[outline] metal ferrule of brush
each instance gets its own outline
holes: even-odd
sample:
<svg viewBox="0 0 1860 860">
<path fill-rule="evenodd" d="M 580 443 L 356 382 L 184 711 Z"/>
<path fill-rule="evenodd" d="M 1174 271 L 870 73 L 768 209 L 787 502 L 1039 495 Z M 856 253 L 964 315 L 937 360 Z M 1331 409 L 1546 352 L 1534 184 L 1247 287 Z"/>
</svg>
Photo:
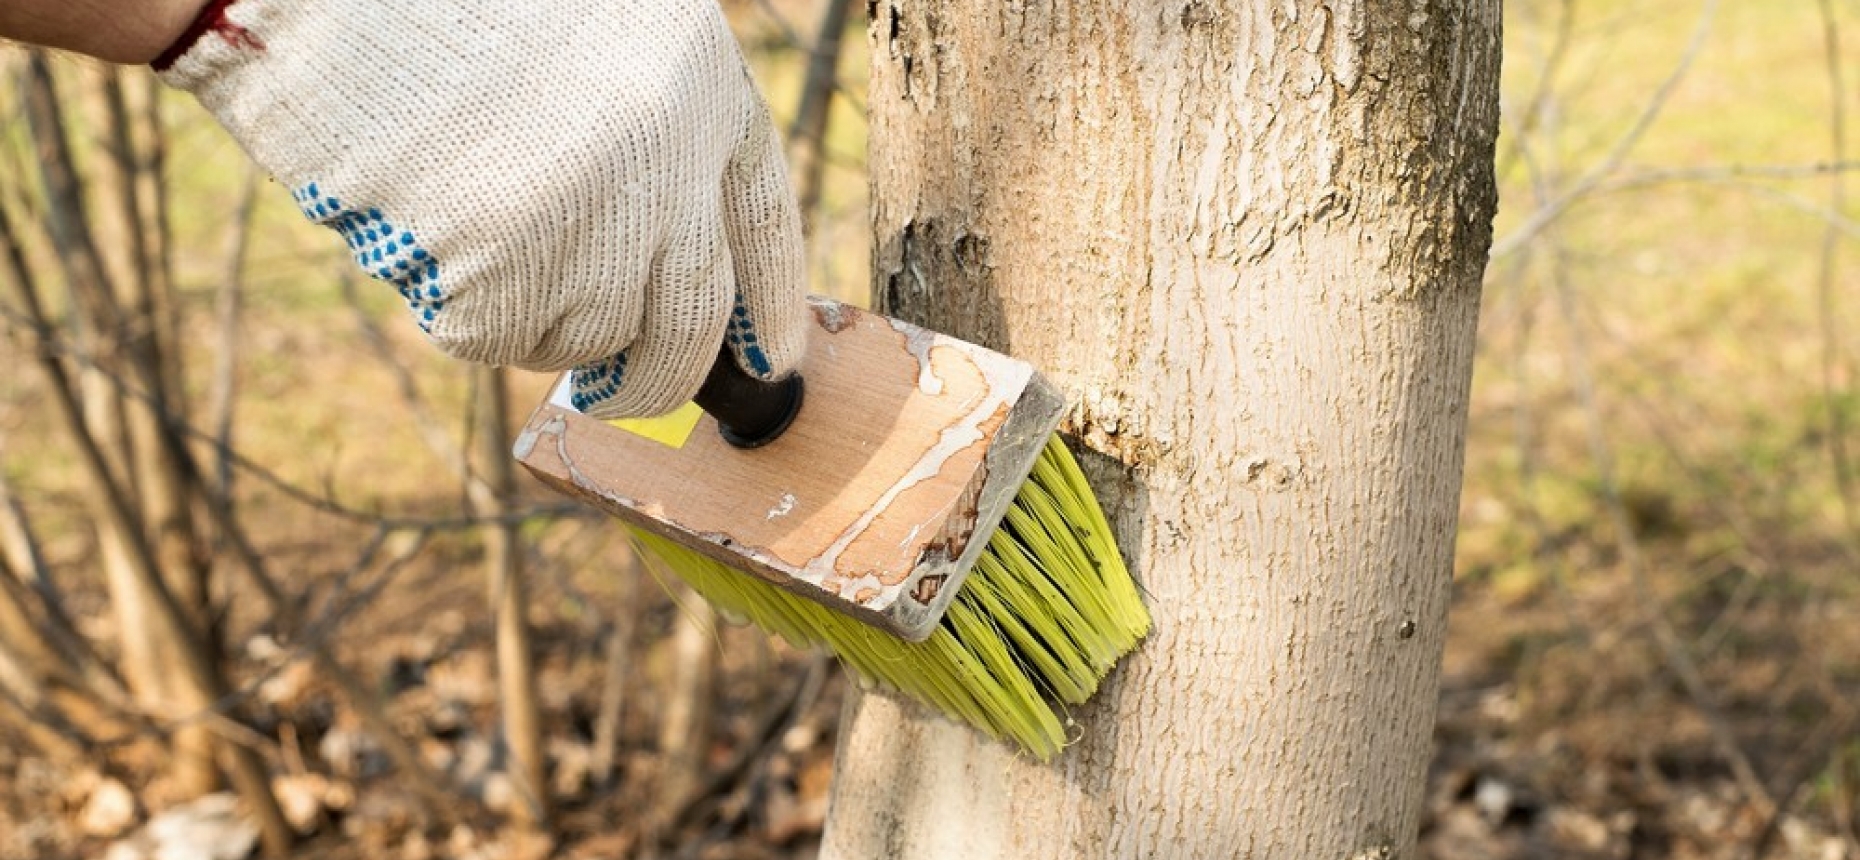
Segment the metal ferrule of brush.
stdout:
<svg viewBox="0 0 1860 860">
<path fill-rule="evenodd" d="M 742 449 L 758 448 L 775 440 L 791 425 L 803 402 L 803 383 L 799 372 L 780 380 L 769 382 L 754 378 L 740 368 L 726 345 L 720 351 L 694 401 L 702 409 L 717 421 L 722 438 L 731 446 Z"/>
</svg>

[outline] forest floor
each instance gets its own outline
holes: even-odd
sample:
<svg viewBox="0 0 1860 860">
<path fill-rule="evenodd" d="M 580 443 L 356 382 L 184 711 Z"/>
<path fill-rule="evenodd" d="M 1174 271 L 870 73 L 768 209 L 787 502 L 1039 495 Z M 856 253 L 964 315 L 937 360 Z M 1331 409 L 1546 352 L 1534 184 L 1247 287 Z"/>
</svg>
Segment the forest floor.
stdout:
<svg viewBox="0 0 1860 860">
<path fill-rule="evenodd" d="M 716 860 L 813 857 L 825 812 L 836 730 L 846 679 L 822 661 L 774 644 L 752 630 L 726 626 L 718 631 L 716 681 L 703 758 L 684 779 L 704 786 L 683 797 L 667 797 L 668 763 L 660 753 L 663 707 L 680 668 L 668 642 L 680 609 L 655 582 L 584 583 L 567 571 L 543 571 L 533 603 L 559 838 L 529 838 L 499 823 L 514 801 L 503 768 L 489 632 L 475 589 L 459 586 L 476 572 L 466 552 L 437 552 L 401 571 L 383 597 L 347 621 L 338 643 L 348 665 L 378 682 L 397 725 L 474 812 L 460 825 L 439 822 L 390 768 L 342 699 L 301 660 L 283 659 L 254 623 L 239 668 L 257 682 L 252 710 L 270 738 L 284 796 L 296 799 L 308 837 L 300 856 L 319 858 L 702 858 Z M 1424 858 L 1654 858 L 1836 860 L 1855 858 L 1851 792 L 1816 770 L 1828 742 L 1809 720 L 1800 731 L 1783 731 L 1767 699 L 1779 687 L 1769 655 L 1755 654 L 1730 670 L 1766 692 L 1747 701 L 1725 688 L 1718 715 L 1762 779 L 1769 798 L 1753 797 L 1739 781 L 1701 712 L 1649 647 L 1626 634 L 1604 643 L 1571 643 L 1560 614 L 1498 597 L 1488 588 L 1462 585 L 1456 602 L 1421 844 Z M 100 857 L 168 803 L 153 752 L 137 745 L 116 750 L 107 779 L 96 767 L 60 765 L 6 745 L 0 747 L 0 860 Z M 622 729 L 610 777 L 593 774 L 592 726 L 608 684 L 606 644 L 622 614 L 627 642 Z M 111 780 L 137 787 L 133 814 L 111 815 Z M 1585 612 L 1632 614 L 1625 598 Z"/>
</svg>

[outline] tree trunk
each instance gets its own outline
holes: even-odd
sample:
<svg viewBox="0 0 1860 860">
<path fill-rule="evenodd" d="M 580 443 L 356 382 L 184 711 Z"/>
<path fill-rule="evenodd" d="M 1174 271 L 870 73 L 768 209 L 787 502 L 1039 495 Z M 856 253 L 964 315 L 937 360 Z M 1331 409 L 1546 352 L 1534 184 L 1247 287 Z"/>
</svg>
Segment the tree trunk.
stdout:
<svg viewBox="0 0 1860 860">
<path fill-rule="evenodd" d="M 877 300 L 893 314 L 1027 358 L 1059 384 L 1075 404 L 1068 418 L 1155 616 L 1155 633 L 1074 717 L 1077 742 L 1045 767 L 882 694 L 854 695 L 843 728 L 825 858 L 1379 858 L 1412 856 L 1437 696 L 1480 280 L 1490 239 L 1500 17 L 1499 2 L 1372 4 L 1339 0 L 1150 3 L 877 0 L 871 9 L 871 170 Z"/>
<path fill-rule="evenodd" d="M 500 522 L 486 525 L 484 535 L 490 600 L 496 620 L 495 646 L 504 739 L 511 756 L 509 773 L 518 792 L 517 802 L 511 811 L 519 826 L 547 830 L 550 821 L 540 709 L 527 611 L 528 605 L 522 559 L 522 539 L 516 522 Z M 483 483 L 473 483 L 472 500 L 478 516 L 493 517 L 507 515 L 515 489 L 514 469 L 509 452 L 508 398 L 505 371 L 499 368 L 474 367 L 477 383 L 476 433 L 482 450 Z"/>
<path fill-rule="evenodd" d="M 589 781 L 596 790 L 610 790 L 614 783 L 616 758 L 619 754 L 627 704 L 628 685 L 634 660 L 633 640 L 639 619 L 639 606 L 632 601 L 620 601 L 615 609 L 604 650 L 605 675 L 597 715 L 594 722 L 592 761 L 589 766 Z M 642 584 L 644 563 L 636 552 L 628 550 L 629 561 L 614 589 L 618 594 L 635 594 Z"/>
<path fill-rule="evenodd" d="M 35 53 L 25 83 L 28 122 L 38 153 L 50 231 L 72 295 L 83 310 L 79 341 L 97 363 L 80 371 L 87 421 L 114 474 L 122 478 L 140 518 L 131 528 L 149 527 L 145 537 L 157 554 L 154 563 L 174 601 L 189 615 L 190 629 L 196 636 L 207 630 L 202 577 L 205 562 L 193 551 L 185 494 L 176 481 L 161 441 L 160 404 L 160 346 L 153 338 L 146 252 L 127 115 L 114 70 L 107 71 L 95 95 L 107 105 L 108 148 L 117 157 L 104 160 L 119 203 L 121 229 L 130 239 L 130 306 L 126 312 L 93 233 L 84 187 L 67 139 L 49 65 Z M 167 669 L 185 659 L 176 648 L 202 647 L 210 660 L 217 652 L 209 637 L 188 646 L 164 639 L 148 602 L 155 599 L 138 579 L 124 532 L 106 516 L 99 516 L 98 535 L 117 624 L 122 632 L 125 671 L 138 698 L 150 706 L 183 696 Z M 183 797 L 209 793 L 219 786 L 213 736 L 206 724 L 177 726 L 171 775 Z"/>
<path fill-rule="evenodd" d="M 673 588 L 678 612 L 670 638 L 670 665 L 661 697 L 659 733 L 660 769 L 654 826 L 669 827 L 703 783 L 705 756 L 711 742 L 712 706 L 715 700 L 720 651 L 717 635 L 717 615 L 712 606 L 687 587 L 679 585 Z"/>
<path fill-rule="evenodd" d="M 164 422 L 186 413 L 174 381 L 180 374 L 178 343 L 163 323 L 170 318 L 172 302 L 155 257 L 156 237 L 144 209 L 142 150 L 117 68 L 102 69 L 98 95 L 107 107 L 107 157 L 90 180 L 112 190 L 125 240 L 120 251 L 127 258 L 123 315 L 121 360 L 141 366 L 135 377 L 146 383 L 138 393 L 118 397 L 127 431 L 126 450 L 133 465 L 136 503 L 167 587 L 187 616 L 202 648 L 216 660 L 222 645 L 210 597 L 210 561 L 197 543 L 188 489 L 181 477 Z M 219 788 L 212 731 L 205 724 L 177 727 L 174 736 L 174 777 L 183 796 L 196 798 Z M 151 650 L 158 665 L 171 665 L 177 657 L 157 643 Z"/>
<path fill-rule="evenodd" d="M 122 644 L 132 657 L 125 664 L 140 662 L 143 684 L 130 684 L 152 713 L 162 717 L 188 717 L 177 729 L 177 753 L 195 749 L 185 738 L 211 739 L 192 730 L 224 717 L 217 714 L 227 691 L 214 655 L 201 646 L 186 611 L 169 590 L 137 506 L 134 466 L 124 414 L 125 391 L 154 391 L 153 370 L 124 349 L 133 322 L 125 319 L 92 237 L 82 184 L 67 139 L 49 64 L 40 51 L 30 53 L 22 86 L 28 130 L 34 142 L 45 200 L 47 227 L 65 276 L 67 291 L 82 323 L 78 339 L 85 384 L 75 386 L 58 358 L 41 341 L 36 358 L 59 429 L 77 448 L 118 623 L 124 624 Z M 216 744 L 220 766 L 257 820 L 267 856 L 287 855 L 295 837 L 272 796 L 264 764 L 253 749 L 234 743 Z M 10 297 L 37 338 L 47 338 L 52 328 L 9 223 L 0 212 L 0 247 L 4 247 Z M 186 765 L 195 758 L 184 754 L 175 775 L 191 783 L 212 777 Z M 146 661 L 157 658 L 160 671 Z"/>
</svg>

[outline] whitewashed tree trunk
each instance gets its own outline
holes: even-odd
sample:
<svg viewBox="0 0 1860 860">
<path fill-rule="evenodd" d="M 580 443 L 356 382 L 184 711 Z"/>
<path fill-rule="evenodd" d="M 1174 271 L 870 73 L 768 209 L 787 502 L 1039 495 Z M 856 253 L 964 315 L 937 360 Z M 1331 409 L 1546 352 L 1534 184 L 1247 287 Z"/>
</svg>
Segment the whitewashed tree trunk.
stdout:
<svg viewBox="0 0 1860 860">
<path fill-rule="evenodd" d="M 1067 426 L 1094 453 L 1087 462 L 1155 614 L 1155 633 L 1075 718 L 1076 743 L 1045 766 L 881 694 L 856 696 L 845 722 L 823 856 L 843 860 L 935 858 L 1279 858 L 1315 860 L 1412 856 L 1443 647 L 1476 313 L 1493 209 L 1500 3 L 1355 0 L 1178 0 L 1166 4 L 1101 0 L 872 0 L 871 169 L 877 298 L 892 313 L 1032 360 L 1076 403 Z"/>
</svg>

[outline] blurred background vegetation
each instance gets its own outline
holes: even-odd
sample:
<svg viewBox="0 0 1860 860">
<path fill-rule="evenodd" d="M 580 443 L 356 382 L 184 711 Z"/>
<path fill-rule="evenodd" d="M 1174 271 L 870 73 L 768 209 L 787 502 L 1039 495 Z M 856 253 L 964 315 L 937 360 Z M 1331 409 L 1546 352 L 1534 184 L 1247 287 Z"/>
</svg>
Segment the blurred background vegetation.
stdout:
<svg viewBox="0 0 1860 860">
<path fill-rule="evenodd" d="M 163 844 L 226 857 L 289 837 L 302 857 L 811 857 L 824 809 L 842 680 L 824 661 L 723 624 L 636 561 L 613 527 L 496 468 L 504 434 L 544 395 L 549 379 L 466 369 L 424 345 L 390 292 L 351 275 L 340 245 L 306 222 L 191 103 L 130 71 L 4 48 L 0 65 L 0 447 L 0 858 L 149 857 Z M 1860 858 L 1860 396 L 1856 392 L 1860 210 L 1850 198 L 1860 103 L 1860 4 L 1849 0 L 1514 0 L 1507 4 L 1500 209 L 1480 331 L 1451 633 L 1421 853 L 1428 858 Z M 735 0 L 727 5 L 783 128 L 810 208 L 813 289 L 861 303 L 867 290 L 863 7 L 833 0 Z M 177 618 L 187 642 L 165 642 L 160 617 Z"/>
</svg>

